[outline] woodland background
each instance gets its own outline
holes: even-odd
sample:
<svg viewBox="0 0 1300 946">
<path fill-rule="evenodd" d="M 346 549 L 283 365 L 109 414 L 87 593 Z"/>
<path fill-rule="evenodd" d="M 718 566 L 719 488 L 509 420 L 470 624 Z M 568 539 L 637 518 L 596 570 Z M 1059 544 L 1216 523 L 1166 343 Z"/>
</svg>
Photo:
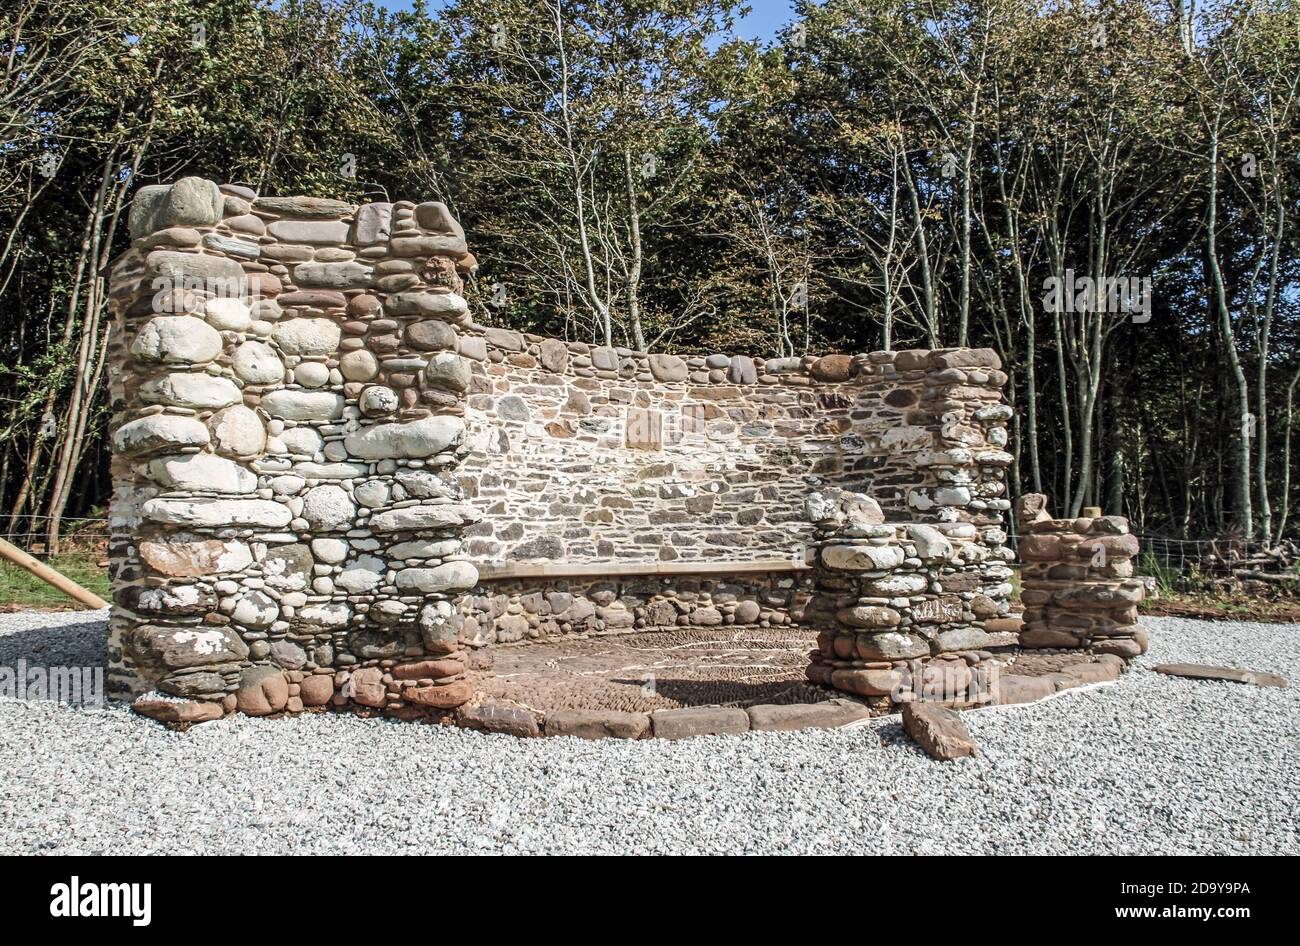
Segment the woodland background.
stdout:
<svg viewBox="0 0 1300 946">
<path fill-rule="evenodd" d="M 1300 2 L 897 0 L 798 2 L 791 23 L 767 44 L 736 38 L 734 0 L 454 0 L 439 11 L 394 12 L 348 0 L 6 0 L 0 19 L 0 530 L 56 551 L 65 520 L 101 511 L 109 492 L 105 438 L 105 264 L 126 247 L 125 213 L 135 188 L 193 173 L 281 194 L 446 200 L 464 224 L 481 267 L 467 291 L 479 322 L 635 348 L 776 355 L 967 345 L 996 347 L 1006 364 L 1015 408 L 1015 490 L 1046 490 L 1062 513 L 1093 504 L 1134 519 L 1140 532 L 1179 537 L 1235 535 L 1269 543 L 1294 534 L 1292 460 L 1300 345 Z M 1152 315 L 1052 311 L 1043 281 L 1068 273 L 1151 279 Z"/>
</svg>

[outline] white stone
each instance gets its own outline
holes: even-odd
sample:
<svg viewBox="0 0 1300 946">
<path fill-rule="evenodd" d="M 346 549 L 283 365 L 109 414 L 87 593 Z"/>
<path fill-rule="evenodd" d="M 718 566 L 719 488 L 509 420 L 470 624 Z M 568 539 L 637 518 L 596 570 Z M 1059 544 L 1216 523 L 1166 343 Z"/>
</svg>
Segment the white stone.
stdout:
<svg viewBox="0 0 1300 946">
<path fill-rule="evenodd" d="M 365 476 L 368 471 L 365 464 L 349 463 L 329 463 L 299 462 L 294 464 L 293 469 L 300 474 L 309 478 L 320 479 L 350 479 Z"/>
<path fill-rule="evenodd" d="M 871 593 L 883 596 L 907 596 L 924 592 L 928 586 L 928 582 L 924 575 L 910 574 L 899 574 L 873 581 L 870 586 Z"/>
<path fill-rule="evenodd" d="M 455 528 L 478 520 L 477 512 L 468 506 L 451 504 L 432 506 L 413 506 L 390 510 L 371 516 L 370 525 L 372 530 L 381 533 L 446 529 Z"/>
<path fill-rule="evenodd" d="M 362 382 L 370 380 L 378 373 L 379 365 L 376 356 L 368 350 L 360 349 L 345 354 L 341 357 L 339 367 L 343 377 L 350 381 Z"/>
<path fill-rule="evenodd" d="M 318 388 L 328 383 L 330 372 L 328 366 L 319 362 L 305 362 L 298 365 L 294 371 L 294 379 L 300 386 L 311 388 Z"/>
<path fill-rule="evenodd" d="M 161 458 L 150 461 L 147 466 L 147 475 L 155 482 L 166 487 L 200 492 L 207 491 L 231 494 L 246 494 L 254 492 L 257 487 L 257 476 L 249 470 L 228 459 L 211 454 L 200 453 L 187 455 Z"/>
<path fill-rule="evenodd" d="M 388 549 L 388 553 L 391 558 L 399 560 L 408 559 L 430 559 L 439 558 L 458 553 L 463 545 L 459 539 L 447 539 L 432 541 L 414 541 L 397 543 Z"/>
<path fill-rule="evenodd" d="M 295 617 L 295 623 L 327 630 L 339 629 L 347 626 L 351 617 L 351 608 L 345 603 L 331 603 L 323 605 L 308 606 L 300 610 Z"/>
<path fill-rule="evenodd" d="M 235 405 L 219 411 L 209 419 L 208 424 L 216 451 L 225 455 L 237 457 L 251 457 L 260 454 L 266 446 L 266 430 L 260 417 L 255 411 L 242 405 Z"/>
<path fill-rule="evenodd" d="M 849 571 L 883 571 L 895 568 L 902 564 L 905 556 L 902 550 L 895 546 L 849 545 L 832 545 L 823 548 L 821 553 L 824 564 L 830 568 Z"/>
<path fill-rule="evenodd" d="M 380 586 L 387 568 L 383 560 L 374 556 L 363 556 L 347 566 L 334 580 L 335 585 L 350 593 L 357 594 L 367 593 Z"/>
<path fill-rule="evenodd" d="M 943 506 L 964 506 L 970 503 L 972 497 L 969 489 L 965 487 L 939 487 L 934 490 L 932 496 L 934 503 Z"/>
<path fill-rule="evenodd" d="M 250 310 L 253 318 L 259 321 L 273 322 L 281 318 L 283 314 L 283 310 L 279 303 L 272 299 L 261 299 L 254 303 Z"/>
<path fill-rule="evenodd" d="M 311 488 L 303 498 L 302 518 L 306 519 L 314 529 L 331 530 L 349 526 L 356 513 L 356 508 L 352 500 L 343 488 L 333 485 L 324 485 Z"/>
<path fill-rule="evenodd" d="M 220 331 L 244 332 L 250 327 L 252 319 L 249 305 L 239 298 L 217 297 L 207 301 L 204 308 L 205 318 L 210 325 Z"/>
<path fill-rule="evenodd" d="M 397 572 L 396 585 L 400 591 L 416 591 L 427 594 L 432 593 L 459 592 L 471 590 L 478 583 L 478 572 L 473 564 L 463 561 L 453 561 L 431 568 L 408 568 Z"/>
<path fill-rule="evenodd" d="M 319 318 L 294 318 L 281 321 L 276 324 L 271 337 L 284 353 L 302 356 L 323 355 L 334 353 L 338 348 L 341 337 L 341 329 L 339 324 L 329 319 Z"/>
<path fill-rule="evenodd" d="M 171 364 L 200 364 L 209 362 L 218 356 L 223 348 L 223 340 L 218 332 L 202 320 L 191 316 L 161 316 L 153 318 L 143 326 L 131 348 L 131 354 L 140 359 Z"/>
<path fill-rule="evenodd" d="M 266 394 L 262 399 L 261 406 L 271 416 L 286 420 L 305 421 L 321 421 L 334 420 L 343 416 L 344 402 L 342 395 L 326 391 L 308 391 L 289 389 L 279 389 Z"/>
<path fill-rule="evenodd" d="M 346 558 L 348 551 L 348 543 L 343 540 L 331 538 L 321 538 L 311 540 L 311 550 L 316 559 L 327 564 L 339 564 Z"/>
<path fill-rule="evenodd" d="M 279 615 L 279 609 L 275 601 L 263 592 L 254 590 L 247 593 L 239 599 L 231 616 L 236 623 L 255 629 L 265 629 L 275 622 Z"/>
<path fill-rule="evenodd" d="M 113 447 L 116 452 L 128 455 L 189 446 L 205 446 L 209 441 L 209 433 L 203 423 L 194 418 L 163 414 L 156 414 L 128 422 L 120 427 L 113 436 Z"/>
<path fill-rule="evenodd" d="M 372 480 L 354 487 L 353 496 L 359 504 L 371 508 L 377 508 L 386 505 L 390 498 L 390 486 L 385 480 Z"/>
<path fill-rule="evenodd" d="M 372 385 L 363 390 L 358 400 L 358 407 L 364 415 L 370 417 L 392 413 L 397 410 L 400 400 L 396 392 L 390 388 L 380 385 Z"/>
<path fill-rule="evenodd" d="M 246 341 L 236 348 L 232 356 L 232 367 L 237 376 L 247 383 L 261 385 L 278 383 L 284 380 L 284 365 L 275 350 L 265 343 L 258 341 Z"/>
<path fill-rule="evenodd" d="M 947 561 L 953 555 L 953 547 L 949 539 L 934 527 L 922 524 L 908 524 L 907 529 L 908 538 L 915 544 L 918 557 L 926 562 Z"/>
<path fill-rule="evenodd" d="M 159 403 L 193 409 L 216 409 L 240 403 L 242 396 L 239 388 L 230 379 L 197 373 L 174 372 L 147 382 L 141 386 L 139 394 L 141 400 L 151 403 Z"/>
<path fill-rule="evenodd" d="M 271 482 L 271 491 L 278 496 L 292 496 L 302 490 L 306 482 L 303 477 L 295 475 L 282 475 L 274 478 Z"/>
<path fill-rule="evenodd" d="M 322 436 L 315 430 L 309 427 L 296 427 L 284 431 L 279 438 L 289 453 L 304 456 L 313 456 L 322 450 L 324 443 Z"/>
<path fill-rule="evenodd" d="M 346 448 L 352 456 L 367 460 L 394 458 L 422 458 L 434 455 L 461 442 L 465 428 L 463 419 L 452 416 L 437 416 L 405 423 L 390 423 L 371 426 L 345 437 Z"/>
<path fill-rule="evenodd" d="M 283 529 L 291 521 L 292 515 L 286 505 L 270 500 L 238 499 L 200 499 L 190 500 L 155 498 L 143 503 L 142 512 L 145 518 L 155 522 L 203 528 L 227 526 L 251 526 Z"/>
<path fill-rule="evenodd" d="M 396 474 L 396 482 L 411 497 L 424 499 L 433 498 L 451 498 L 456 495 L 453 486 L 442 480 L 437 474 L 423 470 L 403 471 Z"/>
</svg>

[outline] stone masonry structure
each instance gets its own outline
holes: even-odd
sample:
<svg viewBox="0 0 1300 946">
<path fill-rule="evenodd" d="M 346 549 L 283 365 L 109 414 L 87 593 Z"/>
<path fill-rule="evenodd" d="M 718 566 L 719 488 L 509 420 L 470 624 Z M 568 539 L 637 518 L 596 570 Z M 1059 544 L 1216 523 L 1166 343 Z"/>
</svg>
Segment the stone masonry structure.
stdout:
<svg viewBox="0 0 1300 946">
<path fill-rule="evenodd" d="M 486 578 L 468 602 L 467 637 L 479 644 L 679 625 L 786 624 L 797 620 L 812 590 L 802 551 L 814 533 L 803 507 L 810 486 L 867 487 L 890 519 L 998 527 L 1010 505 L 1005 490 L 1008 409 L 1001 394 L 1006 378 L 992 350 L 910 351 L 766 360 L 720 354 L 690 357 L 633 352 L 472 326 L 461 330 L 461 352 L 475 363 L 466 404 L 470 450 L 460 479 L 484 518 L 467 528 L 467 550 Z M 519 563 L 545 562 L 531 571 Z"/>
<path fill-rule="evenodd" d="M 971 689 L 972 667 L 991 655 L 987 649 L 1016 644 L 1015 621 L 1008 621 L 1012 553 L 1005 545 L 1007 534 L 997 526 L 978 527 L 971 523 L 888 523 L 876 501 L 857 493 L 840 491 L 811 494 L 807 501 L 808 516 L 818 526 L 818 538 L 809 548 L 816 569 L 816 593 L 807 615 L 809 623 L 819 629 L 809 679 L 875 701 L 885 709 L 911 692 L 965 693 Z"/>
<path fill-rule="evenodd" d="M 245 187 L 190 178 L 138 191 L 130 215 L 131 246 L 111 268 L 114 610 L 109 645 L 111 691 L 145 714 L 181 725 L 239 711 L 259 716 L 329 706 L 405 718 L 449 719 L 474 702 L 479 650 L 520 641 L 680 627 L 808 627 L 812 679 L 883 706 L 924 660 L 928 675 L 963 680 L 989 647 L 1018 644 L 1009 579 L 1005 374 L 992 350 L 908 351 L 766 360 L 739 355 L 673 356 L 562 341 L 476 324 L 462 295 L 462 278 L 475 268 L 460 225 L 439 202 L 351 204 L 307 197 L 262 197 Z M 1125 604 L 1078 619 L 1101 591 L 1065 594 L 1052 585 L 1052 603 L 1025 613 L 1031 646 L 1086 646 L 1118 655 L 1140 642 Z M 1107 593 L 1124 595 L 1119 526 L 1108 516 L 1090 524 L 1114 558 L 1107 573 L 1042 565 L 1044 582 L 1107 580 Z M 1031 547 L 1047 558 L 1073 543 L 1034 521 Z"/>
<path fill-rule="evenodd" d="M 1021 531 L 1020 552 L 1023 561 L 1021 599 L 1025 609 L 1020 645 L 1029 648 L 1087 648 L 1091 652 L 1133 658 L 1147 651 L 1147 631 L 1138 624 L 1138 606 L 1145 596 L 1145 584 L 1134 576 L 1133 561 L 1139 550 L 1138 539 L 1130 533 L 1128 520 L 1118 516 L 1085 516 L 1077 519 L 1055 520 L 1047 512 L 1047 498 L 1040 494 L 1026 494 L 1019 499 L 1016 512 Z"/>
<path fill-rule="evenodd" d="M 441 203 L 369 204 L 359 208 L 329 199 L 260 197 L 246 189 L 188 177 L 171 186 L 146 187 L 136 196 L 129 219 L 133 246 L 113 267 L 111 294 L 116 326 L 112 388 L 115 493 L 111 553 L 116 606 L 110 633 L 111 688 L 120 695 L 159 691 L 143 708 L 165 719 L 183 713 L 200 718 L 234 709 L 257 715 L 336 703 L 413 716 L 444 711 L 469 699 L 454 600 L 478 581 L 459 536 L 475 515 L 451 472 L 464 456 L 463 396 L 469 380 L 468 362 L 457 353 L 455 326 L 468 320 L 459 273 L 472 264 L 461 229 Z"/>
</svg>

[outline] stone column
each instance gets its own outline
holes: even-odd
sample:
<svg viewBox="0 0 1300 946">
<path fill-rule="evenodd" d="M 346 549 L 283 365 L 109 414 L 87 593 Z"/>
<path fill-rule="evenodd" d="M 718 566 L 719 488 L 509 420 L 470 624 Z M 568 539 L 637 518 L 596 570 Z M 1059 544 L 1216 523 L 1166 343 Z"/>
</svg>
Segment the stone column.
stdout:
<svg viewBox="0 0 1300 946">
<path fill-rule="evenodd" d="M 305 197 L 260 197 L 248 188 L 186 177 L 172 185 L 143 187 L 129 215 L 132 246 L 113 266 L 110 292 L 114 322 L 111 388 L 114 493 L 110 558 L 115 600 L 109 647 L 111 692 L 158 719 L 186 724 L 237 709 L 255 716 L 334 704 L 402 716 L 440 714 L 473 695 L 460 650 L 458 596 L 476 583 L 477 573 L 461 550 L 460 529 L 475 518 L 452 474 L 464 453 L 463 394 L 469 383 L 469 365 L 459 356 L 457 326 L 468 320 L 458 269 L 473 265 L 460 227 L 441 203 L 350 203 Z"/>
<path fill-rule="evenodd" d="M 964 706 L 987 701 L 991 696 L 971 686 L 978 674 L 971 669 L 994 656 L 984 648 L 1008 643 L 984 630 L 987 622 L 1007 612 L 1009 588 L 997 577 L 984 574 L 988 553 L 1000 547 L 998 536 L 989 547 L 974 536 L 953 538 L 931 524 L 887 524 L 878 505 L 868 497 L 837 489 L 809 495 L 806 514 L 816 527 L 816 538 L 809 548 L 809 561 L 814 567 L 815 593 L 804 618 L 819 631 L 808 674 L 809 680 L 867 698 L 881 713 L 919 696 Z"/>
<path fill-rule="evenodd" d="M 1147 631 L 1138 624 L 1138 606 L 1145 594 L 1145 583 L 1133 577 L 1133 560 L 1139 552 L 1138 539 L 1130 533 L 1129 522 L 1121 516 L 1084 517 L 1076 519 L 1053 519 L 1047 511 L 1047 498 L 1041 494 L 1023 494 L 1015 511 L 1020 528 L 1020 555 L 1023 563 L 1021 600 L 1025 608 L 1021 644 L 1027 648 L 1086 648 L 1091 652 L 1131 658 L 1147 651 Z"/>
</svg>

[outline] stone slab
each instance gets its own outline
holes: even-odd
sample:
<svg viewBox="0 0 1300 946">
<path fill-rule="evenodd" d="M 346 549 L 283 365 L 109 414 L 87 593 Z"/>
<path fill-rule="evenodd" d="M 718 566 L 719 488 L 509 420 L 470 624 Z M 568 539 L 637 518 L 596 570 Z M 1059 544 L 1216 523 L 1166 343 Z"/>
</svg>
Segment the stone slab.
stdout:
<svg viewBox="0 0 1300 946">
<path fill-rule="evenodd" d="M 902 717 L 905 731 L 930 757 L 943 762 L 977 755 L 977 745 L 957 711 L 929 703 L 915 702 L 903 704 Z"/>
<path fill-rule="evenodd" d="M 1204 679 L 1251 684 L 1264 687 L 1289 688 L 1289 683 L 1285 677 L 1275 673 L 1223 666 L 1182 663 L 1157 664 L 1152 669 L 1156 672 L 1168 675 L 1196 679 Z"/>
<path fill-rule="evenodd" d="M 835 728 L 871 717 L 871 712 L 866 706 L 846 700 L 833 700 L 822 703 L 802 704 L 760 704 L 746 709 L 750 722 L 750 729 L 756 731 L 791 731 L 809 728 Z"/>
<path fill-rule="evenodd" d="M 738 708 L 720 707 L 689 707 L 680 709 L 658 710 L 651 714 L 655 738 L 678 739 L 704 735 L 733 734 L 747 732 L 750 728 L 750 718 L 746 711 Z"/>
</svg>

